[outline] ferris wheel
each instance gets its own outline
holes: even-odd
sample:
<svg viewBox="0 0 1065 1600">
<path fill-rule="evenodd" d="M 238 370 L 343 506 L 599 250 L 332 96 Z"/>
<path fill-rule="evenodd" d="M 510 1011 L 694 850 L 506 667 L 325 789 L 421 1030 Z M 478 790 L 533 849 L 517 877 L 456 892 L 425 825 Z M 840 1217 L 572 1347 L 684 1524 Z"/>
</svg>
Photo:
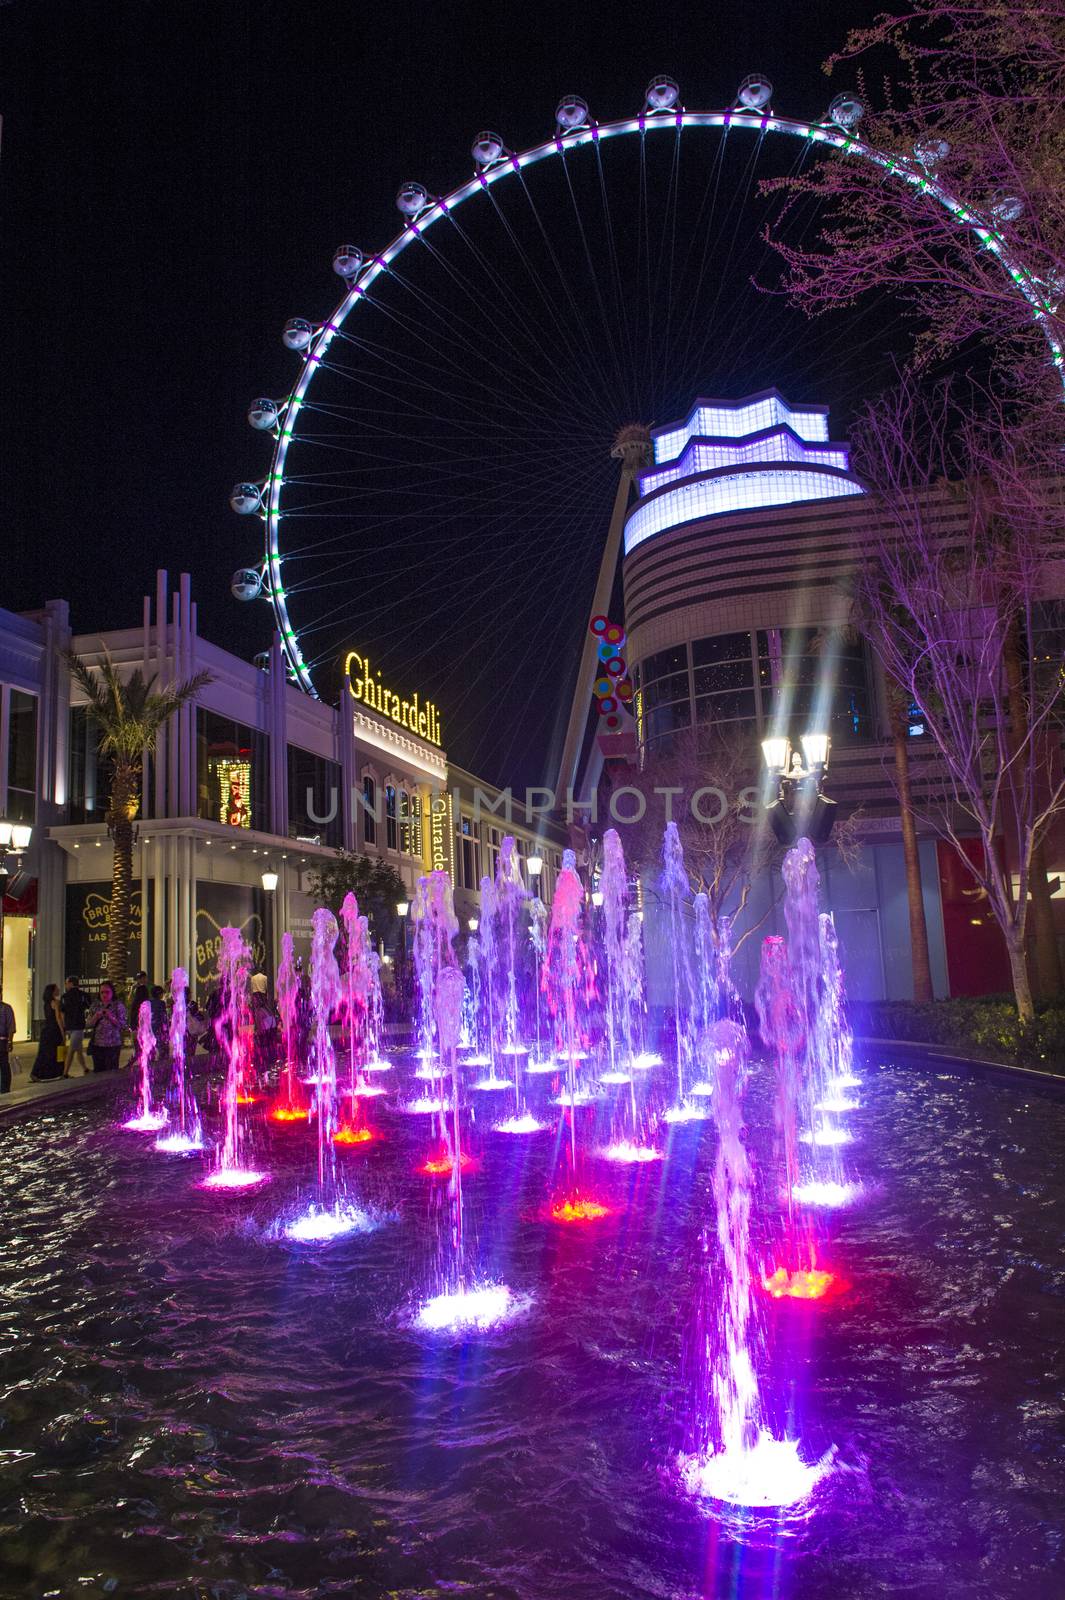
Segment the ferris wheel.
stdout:
<svg viewBox="0 0 1065 1600">
<path fill-rule="evenodd" d="M 579 94 L 561 97 L 550 137 L 517 152 L 487 129 L 472 139 L 472 174 L 443 194 L 409 180 L 395 194 L 402 227 L 382 250 L 342 244 L 331 262 L 344 290 L 328 317 L 292 316 L 281 336 L 297 365 L 280 396 L 253 399 L 247 421 L 273 444 L 266 474 L 235 484 L 229 500 L 235 513 L 262 521 L 263 550 L 231 580 L 236 598 L 270 602 L 291 679 L 313 696 L 333 692 L 339 657 L 356 642 L 399 670 L 431 672 L 437 700 L 483 717 L 486 698 L 518 689 L 532 707 L 552 677 L 568 670 L 569 640 L 583 630 L 613 491 L 612 441 L 623 423 L 672 421 L 699 393 L 748 392 L 780 382 L 778 361 L 811 399 L 861 393 L 883 351 L 883 323 L 853 312 L 842 323 L 811 325 L 755 283 L 770 254 L 762 233 L 773 204 L 759 185 L 826 156 L 866 158 L 926 192 L 998 256 L 1039 319 L 1043 289 L 1010 254 L 1006 202 L 982 216 L 953 198 L 936 175 L 950 147 L 930 140 L 905 161 L 881 154 L 858 137 L 863 108 L 856 95 L 838 94 L 822 119 L 808 122 L 776 114 L 769 78 L 755 72 L 722 111 L 687 111 L 673 78 L 652 79 L 638 115 L 600 123 Z"/>
</svg>

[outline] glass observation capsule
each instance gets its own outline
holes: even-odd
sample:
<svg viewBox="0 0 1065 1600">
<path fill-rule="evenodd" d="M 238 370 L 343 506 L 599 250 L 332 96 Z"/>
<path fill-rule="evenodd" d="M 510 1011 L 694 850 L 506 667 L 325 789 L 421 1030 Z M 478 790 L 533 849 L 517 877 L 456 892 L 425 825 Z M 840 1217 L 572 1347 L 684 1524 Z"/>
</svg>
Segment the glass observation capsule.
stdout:
<svg viewBox="0 0 1065 1600">
<path fill-rule="evenodd" d="M 230 505 L 237 514 L 247 515 L 259 511 L 262 503 L 260 487 L 254 483 L 244 482 L 235 485 L 230 496 Z"/>
<path fill-rule="evenodd" d="M 841 129 L 848 130 L 858 125 L 864 112 L 864 105 L 854 94 L 844 92 L 836 96 L 828 107 L 828 119 Z"/>
<path fill-rule="evenodd" d="M 304 318 L 291 318 L 286 322 L 282 334 L 283 343 L 291 350 L 300 351 L 307 349 L 312 341 L 314 333 L 313 325 Z"/>
<path fill-rule="evenodd" d="M 756 72 L 747 75 L 740 84 L 737 94 L 738 103 L 747 109 L 754 111 L 761 111 L 770 105 L 773 92 L 773 86 L 765 74 Z"/>
<path fill-rule="evenodd" d="M 999 191 L 993 196 L 990 209 L 996 220 L 1001 223 L 1011 223 L 1019 219 L 1023 213 L 1024 207 L 1023 201 L 1018 197 L 1006 191 Z"/>
<path fill-rule="evenodd" d="M 236 599 L 243 602 L 252 601 L 258 598 L 262 591 L 262 581 L 260 573 L 256 569 L 246 568 L 235 570 L 232 576 L 230 584 L 231 592 Z"/>
<path fill-rule="evenodd" d="M 423 185 L 413 182 L 401 184 L 396 196 L 396 207 L 403 215 L 413 218 L 426 208 L 429 202 L 428 192 Z"/>
<path fill-rule="evenodd" d="M 579 95 L 565 95 L 556 106 L 555 118 L 557 127 L 564 131 L 575 130 L 587 124 L 589 115 L 587 102 Z"/>
<path fill-rule="evenodd" d="M 501 136 L 490 130 L 484 130 L 476 135 L 471 146 L 471 154 L 475 163 L 482 167 L 490 165 L 499 160 L 505 153 L 504 141 Z"/>
<path fill-rule="evenodd" d="M 657 76 L 651 80 L 646 91 L 646 104 L 650 109 L 658 111 L 671 109 L 678 104 L 680 92 L 678 82 L 667 76 Z"/>
<path fill-rule="evenodd" d="M 363 252 L 356 246 L 347 244 L 339 246 L 334 254 L 332 263 L 334 272 L 345 279 L 350 279 L 356 276 L 361 270 L 365 260 Z"/>
<path fill-rule="evenodd" d="M 261 431 L 270 431 L 277 425 L 279 412 L 277 404 L 271 398 L 259 398 L 252 401 L 247 414 L 249 423 L 254 430 Z"/>
<path fill-rule="evenodd" d="M 914 146 L 914 155 L 920 165 L 930 171 L 948 157 L 951 147 L 947 140 L 940 138 L 929 138 L 917 142 Z"/>
</svg>

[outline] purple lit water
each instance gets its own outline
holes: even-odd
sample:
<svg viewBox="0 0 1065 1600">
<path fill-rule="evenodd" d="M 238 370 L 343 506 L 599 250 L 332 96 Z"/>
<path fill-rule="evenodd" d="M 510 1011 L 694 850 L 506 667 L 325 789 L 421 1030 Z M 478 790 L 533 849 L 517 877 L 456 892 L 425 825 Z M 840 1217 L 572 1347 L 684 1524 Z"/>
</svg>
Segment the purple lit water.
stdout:
<svg viewBox="0 0 1065 1600">
<path fill-rule="evenodd" d="M 4 1591 L 13 1594 L 359 1596 L 413 1600 L 453 1594 L 521 1600 L 770 1600 L 859 1600 L 964 1595 L 966 1600 L 1037 1600 L 1063 1592 L 1064 1408 L 1060 1370 L 1065 1103 L 1041 1090 L 862 1060 L 863 1200 L 830 1215 L 831 1257 L 853 1288 L 824 1305 L 761 1304 L 767 1347 L 761 1393 L 774 1434 L 795 1428 L 811 1461 L 835 1444 L 836 1463 L 803 1512 L 774 1515 L 708 1507 L 687 1493 L 672 1464 L 689 1443 L 691 1389 L 681 1356 L 706 1261 L 699 1242 L 711 1209 L 717 1138 L 710 1122 L 672 1130 L 660 1163 L 597 1169 L 597 1195 L 615 1211 L 590 1227 L 545 1220 L 556 1155 L 554 1139 L 484 1141 L 481 1171 L 464 1182 L 464 1205 L 486 1274 L 535 1299 L 520 1319 L 465 1344 L 411 1328 L 410 1314 L 434 1270 L 436 1239 L 427 1208 L 443 1187 L 420 1176 L 425 1122 L 383 1110 L 384 1139 L 357 1157 L 361 1197 L 397 1221 L 314 1250 L 270 1236 L 274 1218 L 302 1194 L 314 1130 L 259 1130 L 272 1185 L 219 1201 L 196 1187 L 197 1161 L 162 1164 L 147 1142 L 112 1131 L 108 1101 L 56 1105 L 5 1127 L 0 1199 L 10 1224 L 0 1265 L 3 1444 Z M 763 1248 L 762 1220 L 779 1200 L 773 1157 L 773 1071 L 757 1062 L 744 1104 L 756 1187 L 751 1248 Z M 673 1064 L 640 1075 L 639 1090 L 664 1105 L 673 1096 Z M 610 1128 L 606 1105 L 586 1114 L 598 1139 Z"/>
</svg>

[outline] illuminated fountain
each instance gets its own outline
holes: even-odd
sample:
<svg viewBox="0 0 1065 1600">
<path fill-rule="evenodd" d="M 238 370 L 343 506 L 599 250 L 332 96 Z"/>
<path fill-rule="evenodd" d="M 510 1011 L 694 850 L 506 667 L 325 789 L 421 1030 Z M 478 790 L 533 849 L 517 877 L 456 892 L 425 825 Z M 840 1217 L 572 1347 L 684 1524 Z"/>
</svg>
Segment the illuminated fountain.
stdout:
<svg viewBox="0 0 1065 1600">
<path fill-rule="evenodd" d="M 632 952 L 629 941 L 630 927 L 626 920 L 628 901 L 628 875 L 621 842 L 616 830 L 610 829 L 604 834 L 604 862 L 599 884 L 603 899 L 603 952 L 606 981 L 604 1000 L 608 1066 L 599 1079 L 605 1084 L 626 1086 L 628 1135 L 623 1137 L 621 1128 L 613 1130 L 611 1140 L 601 1154 L 608 1160 L 624 1164 L 660 1160 L 660 1153 L 644 1144 L 639 1137 L 636 1091 L 633 1074 L 634 1049 L 630 997 L 632 983 L 639 981 L 630 967 Z"/>
<path fill-rule="evenodd" d="M 156 1043 L 151 1021 L 151 1009 L 146 1001 L 141 1006 L 138 1014 L 136 1067 L 138 1074 L 138 1098 L 136 1111 L 123 1125 L 127 1130 L 142 1132 L 157 1132 L 165 1126 L 168 1119 L 165 1107 L 157 1106 L 153 1101 L 151 1069 Z"/>
<path fill-rule="evenodd" d="M 515 839 L 508 834 L 502 839 L 497 864 L 495 890 L 498 935 L 495 946 L 498 970 L 495 980 L 502 1020 L 499 1053 L 512 1064 L 514 1075 L 515 1110 L 512 1122 L 512 1131 L 523 1122 L 524 1099 L 522 1083 L 522 1066 L 528 1052 L 519 1035 L 518 972 L 519 951 L 519 927 L 527 894 L 523 881 Z"/>
<path fill-rule="evenodd" d="M 326 907 L 318 907 L 312 916 L 312 940 L 310 964 L 312 1021 L 310 1053 L 313 1116 L 317 1135 L 317 1196 L 305 1212 L 283 1225 L 284 1236 L 293 1242 L 310 1243 L 326 1242 L 348 1234 L 370 1231 L 374 1225 L 365 1212 L 345 1202 L 337 1180 L 335 1138 L 337 1131 L 337 1083 L 336 1056 L 330 1028 L 343 1000 L 340 972 L 335 953 L 340 931 L 336 919 Z"/>
<path fill-rule="evenodd" d="M 715 1208 L 715 1249 L 704 1234 L 703 1297 L 697 1343 L 697 1398 L 691 1452 L 679 1458 L 680 1474 L 689 1491 L 700 1497 L 744 1506 L 782 1507 L 804 1500 L 830 1468 L 830 1454 L 811 1466 L 802 1459 L 796 1439 L 774 1437 L 766 1426 L 758 1374 L 764 1353 L 764 1337 L 755 1306 L 751 1234 L 752 1177 L 745 1139 L 741 1102 L 748 1076 L 746 1035 L 736 1023 L 724 1019 L 708 1028 L 701 1046 L 715 1085 L 710 1102 L 719 1140 L 712 1184 Z"/>
<path fill-rule="evenodd" d="M 281 1028 L 283 1063 L 281 1070 L 283 1090 L 271 1112 L 272 1120 L 284 1123 L 305 1122 L 308 1114 L 298 1084 L 298 1007 L 300 988 L 299 975 L 295 964 L 293 938 L 287 930 L 282 936 L 281 945 L 282 953 L 277 975 L 276 989 Z"/>
<path fill-rule="evenodd" d="M 184 968 L 175 967 L 171 975 L 172 1010 L 170 1028 L 170 1046 L 171 1068 L 170 1099 L 176 1113 L 172 1130 L 156 1141 L 156 1149 L 172 1153 L 190 1153 L 203 1148 L 202 1130 L 196 1103 L 186 1079 L 187 1011 L 188 976 Z"/>
<path fill-rule="evenodd" d="M 569 1193 L 565 1198 L 574 1203 L 578 1200 L 578 1179 L 577 1108 L 595 1098 L 577 1079 L 578 1063 L 585 1058 L 582 1024 L 595 985 L 582 935 L 581 920 L 584 892 L 576 871 L 574 851 L 565 850 L 552 904 L 546 959 L 541 977 L 554 1032 L 554 1057 L 565 1068 L 565 1087 L 558 1101 L 569 1120 Z"/>
<path fill-rule="evenodd" d="M 668 1121 L 698 1120 L 706 1114 L 701 1108 L 690 1103 L 687 1098 L 687 1086 L 691 1082 L 693 1061 L 692 984 L 684 910 L 689 891 L 689 885 L 678 827 L 674 820 L 666 824 L 663 845 L 663 869 L 660 882 L 662 892 L 669 906 L 670 947 L 673 983 L 673 1011 L 676 1052 L 677 1098 L 674 1106 L 666 1115 Z"/>
<path fill-rule="evenodd" d="M 222 1101 L 222 1138 L 217 1148 L 215 1169 L 205 1180 L 205 1188 L 229 1190 L 248 1188 L 265 1181 L 266 1173 L 244 1165 L 242 1159 L 245 1132 L 241 1115 L 246 1074 L 250 1065 L 253 1035 L 247 997 L 251 955 L 239 929 L 225 926 L 221 931 L 218 965 L 221 1008 L 218 1028 L 226 1070 Z"/>
<path fill-rule="evenodd" d="M 433 976 L 433 1006 L 437 1047 L 451 1082 L 451 1116 L 441 1119 L 446 1158 L 449 1162 L 449 1257 L 442 1271 L 443 1289 L 420 1306 L 414 1318 L 414 1325 L 426 1331 L 460 1333 L 488 1330 L 508 1321 L 526 1307 L 505 1285 L 468 1281 L 462 1183 L 464 1164 L 461 1136 L 458 1048 L 461 1037 L 465 983 L 451 946 L 457 927 L 448 873 L 440 871 L 430 875 L 428 898 L 437 959 Z"/>
<path fill-rule="evenodd" d="M 497 992 L 501 913 L 496 885 L 490 876 L 485 875 L 480 882 L 479 946 L 481 1025 L 478 1031 L 480 1048 L 467 1064 L 472 1067 L 488 1069 L 471 1083 L 472 1089 L 484 1092 L 496 1092 L 513 1089 L 513 1082 L 498 1073 L 497 1063 L 503 1044 L 500 1034 L 500 1015 Z"/>
<path fill-rule="evenodd" d="M 383 1065 L 378 1059 L 381 1003 L 377 953 L 371 947 L 367 917 L 360 916 L 356 897 L 349 891 L 341 905 L 341 920 L 345 933 L 343 978 L 340 1000 L 340 1011 L 348 1060 L 348 1096 L 351 1114 L 334 1133 L 334 1142 L 343 1145 L 367 1144 L 373 1140 L 373 1132 L 359 1116 L 360 1102 L 383 1095 L 387 1092 L 383 1085 L 370 1080 L 368 1066 L 372 1059 L 375 1069 Z"/>
<path fill-rule="evenodd" d="M 798 1115 L 801 1065 L 804 1048 L 801 1019 L 793 994 L 787 946 L 781 936 L 771 935 L 763 940 L 760 974 L 755 996 L 755 1005 L 761 1039 L 774 1067 L 776 1087 L 775 1113 L 777 1133 L 780 1143 L 785 1208 L 790 1235 L 794 1221 L 794 1191 L 798 1181 Z M 794 1240 L 789 1238 L 789 1254 L 794 1254 Z"/>
</svg>

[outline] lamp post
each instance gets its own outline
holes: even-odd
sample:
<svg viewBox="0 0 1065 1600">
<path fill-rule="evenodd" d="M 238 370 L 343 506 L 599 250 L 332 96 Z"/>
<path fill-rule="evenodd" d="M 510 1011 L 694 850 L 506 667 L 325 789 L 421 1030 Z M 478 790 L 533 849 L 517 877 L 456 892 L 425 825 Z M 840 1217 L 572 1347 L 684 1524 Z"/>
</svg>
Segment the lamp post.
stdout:
<svg viewBox="0 0 1065 1600">
<path fill-rule="evenodd" d="M 271 979 L 276 983 L 277 961 L 277 934 L 276 901 L 275 897 L 279 879 L 278 871 L 266 868 L 261 875 L 262 887 L 267 897 L 268 937 L 265 941 L 269 954 Z"/>
<path fill-rule="evenodd" d="M 542 963 L 544 948 L 544 931 L 546 920 L 546 909 L 543 903 L 540 891 L 541 878 L 544 864 L 543 859 L 538 853 L 528 856 L 526 864 L 534 892 L 533 904 L 530 910 L 533 921 L 533 942 L 535 957 L 536 1046 L 536 1061 L 541 1059 L 541 1004 L 540 995 L 542 976 Z"/>
<path fill-rule="evenodd" d="M 822 784 L 827 773 L 831 741 L 827 733 L 811 730 L 801 736 L 802 751 L 793 750 L 787 736 L 772 736 L 762 741 L 762 751 L 768 772 L 776 785 L 775 797 L 767 806 L 767 814 L 775 836 L 782 845 L 791 846 L 804 836 L 816 844 L 824 844 L 829 839 L 836 812 L 836 803 L 822 793 Z"/>
<path fill-rule="evenodd" d="M 401 988 L 405 988 L 407 969 L 407 931 L 410 906 L 409 901 L 399 901 L 396 906 L 396 910 L 401 922 L 401 931 L 400 950 L 401 954 L 399 984 Z"/>
<path fill-rule="evenodd" d="M 9 884 L 21 876 L 21 857 L 30 845 L 33 829 L 29 825 L 0 820 L 0 997 L 3 991 L 4 941 L 4 902 Z M 9 857 L 14 857 L 13 870 L 9 867 Z"/>
</svg>

